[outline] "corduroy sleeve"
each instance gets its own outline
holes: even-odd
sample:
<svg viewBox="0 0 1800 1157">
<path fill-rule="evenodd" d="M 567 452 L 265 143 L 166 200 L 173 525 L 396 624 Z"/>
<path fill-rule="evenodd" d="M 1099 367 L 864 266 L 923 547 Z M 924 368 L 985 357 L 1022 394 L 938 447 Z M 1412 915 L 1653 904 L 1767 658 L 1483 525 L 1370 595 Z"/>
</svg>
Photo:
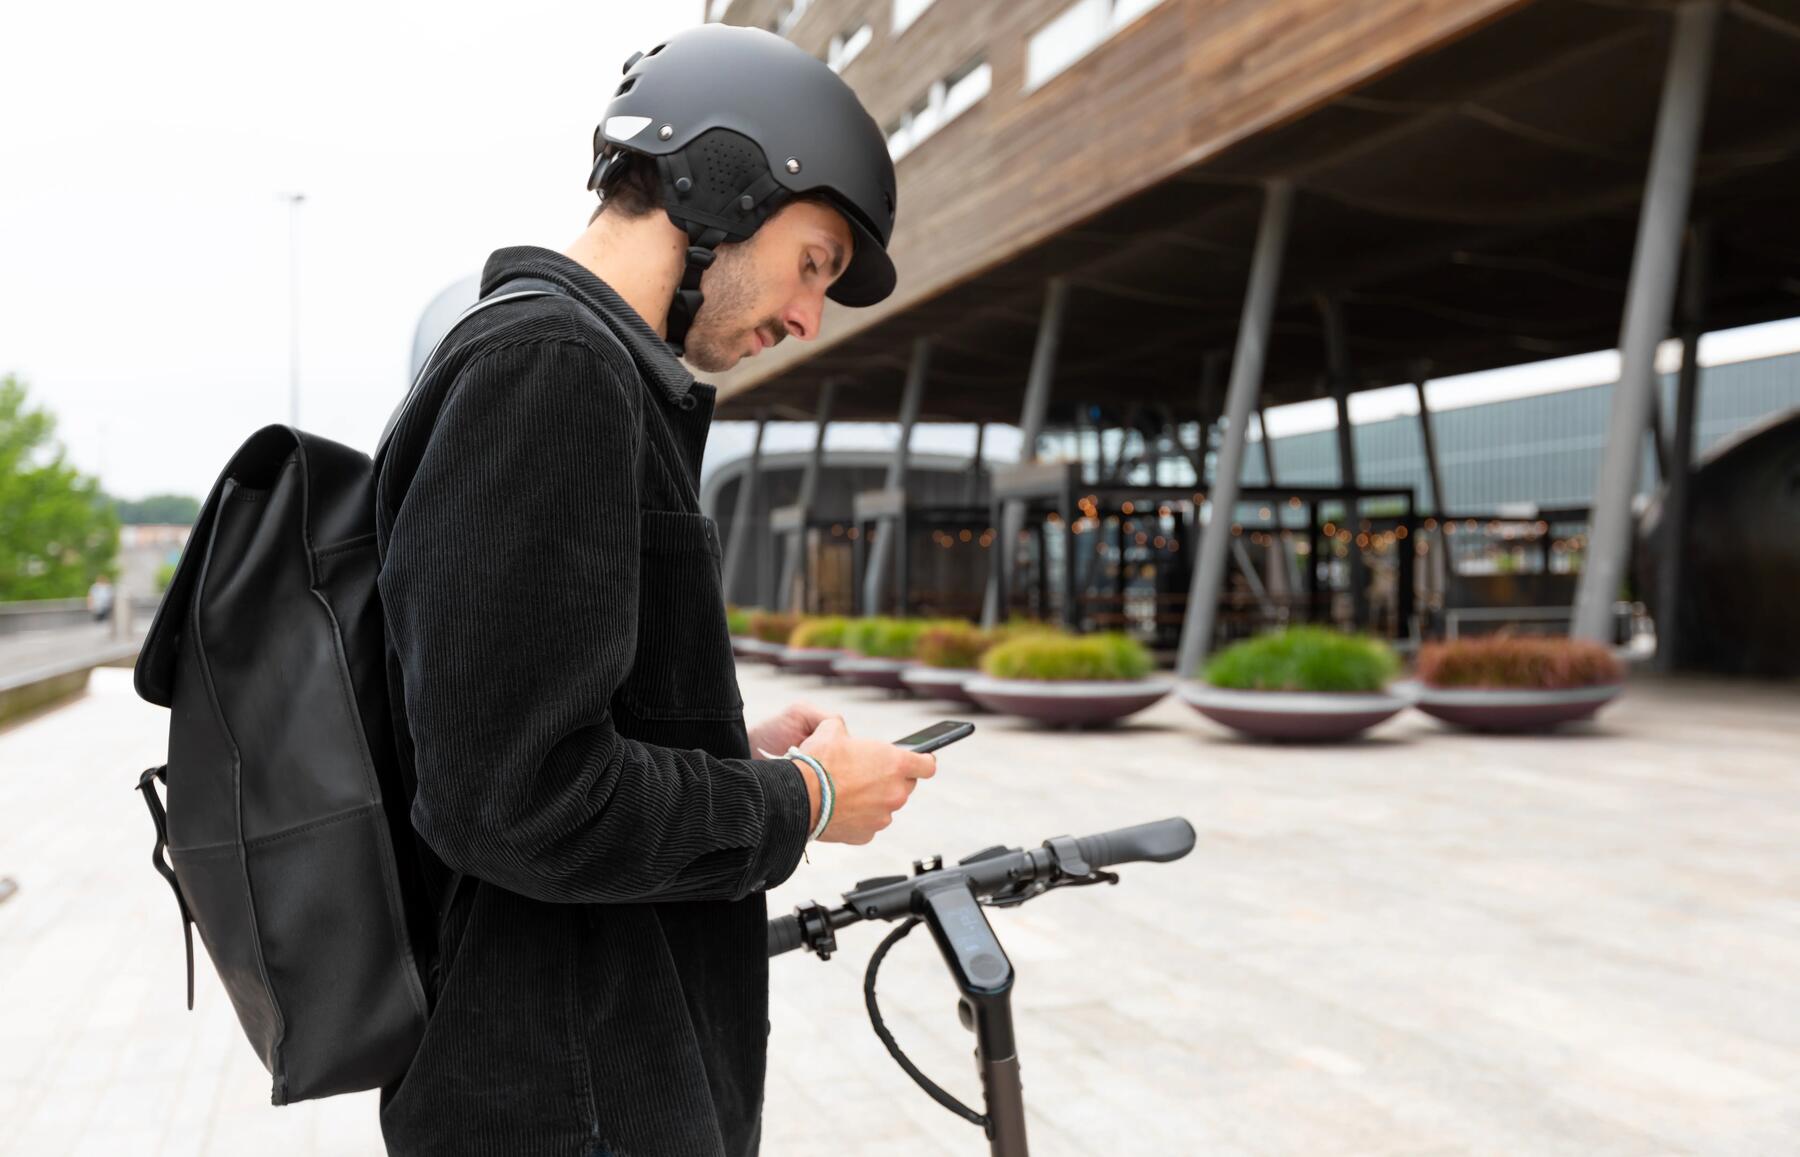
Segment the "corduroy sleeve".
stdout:
<svg viewBox="0 0 1800 1157">
<path fill-rule="evenodd" d="M 579 340 L 537 340 L 488 350 L 463 368 L 395 517 L 378 584 L 393 645 L 400 661 L 417 770 L 413 825 L 449 867 L 535 899 L 563 902 L 736 899 L 790 875 L 805 844 L 810 808 L 805 782 L 790 761 L 732 759 L 645 744 L 617 734 L 609 707 L 636 654 L 640 533 L 636 486 L 641 386 Z"/>
</svg>

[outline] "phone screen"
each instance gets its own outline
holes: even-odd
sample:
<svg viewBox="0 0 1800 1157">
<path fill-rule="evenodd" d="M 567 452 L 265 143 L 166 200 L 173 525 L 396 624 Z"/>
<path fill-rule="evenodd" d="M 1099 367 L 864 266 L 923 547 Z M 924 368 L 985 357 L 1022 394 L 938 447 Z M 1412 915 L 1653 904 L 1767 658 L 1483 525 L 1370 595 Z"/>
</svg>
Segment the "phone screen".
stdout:
<svg viewBox="0 0 1800 1157">
<path fill-rule="evenodd" d="M 931 725 L 919 731 L 895 741 L 896 745 L 918 753 L 929 753 L 965 737 L 974 731 L 974 723 L 964 721 L 945 720 Z"/>
</svg>

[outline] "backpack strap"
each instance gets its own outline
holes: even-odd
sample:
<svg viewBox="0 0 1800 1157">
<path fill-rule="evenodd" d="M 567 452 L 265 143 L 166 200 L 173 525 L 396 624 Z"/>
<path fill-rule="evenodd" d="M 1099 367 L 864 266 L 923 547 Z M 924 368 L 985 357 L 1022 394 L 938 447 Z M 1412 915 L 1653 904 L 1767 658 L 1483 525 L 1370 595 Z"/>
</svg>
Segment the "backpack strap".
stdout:
<svg viewBox="0 0 1800 1157">
<path fill-rule="evenodd" d="M 166 815 L 155 785 L 155 780 L 162 779 L 166 784 L 166 764 L 145 770 L 140 777 L 137 787 L 143 794 L 156 828 L 157 838 L 152 854 L 153 865 L 169 884 L 176 897 L 182 918 L 186 955 L 187 991 L 187 1009 L 192 1011 L 194 1003 L 194 958 L 192 936 L 193 918 L 174 872 L 164 857 L 167 840 Z"/>
</svg>

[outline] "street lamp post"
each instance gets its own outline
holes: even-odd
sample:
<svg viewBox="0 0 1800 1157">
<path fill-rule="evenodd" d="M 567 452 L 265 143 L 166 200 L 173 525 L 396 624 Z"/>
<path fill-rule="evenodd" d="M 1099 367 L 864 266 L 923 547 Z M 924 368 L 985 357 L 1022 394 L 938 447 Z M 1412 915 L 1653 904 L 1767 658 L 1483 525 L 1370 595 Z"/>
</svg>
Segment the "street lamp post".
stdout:
<svg viewBox="0 0 1800 1157">
<path fill-rule="evenodd" d="M 289 242 L 289 359 L 290 381 L 290 424 L 298 429 L 300 418 L 299 322 L 300 310 L 299 255 L 299 234 L 300 208 L 306 197 L 303 193 L 295 192 L 280 195 L 289 204 Z"/>
</svg>

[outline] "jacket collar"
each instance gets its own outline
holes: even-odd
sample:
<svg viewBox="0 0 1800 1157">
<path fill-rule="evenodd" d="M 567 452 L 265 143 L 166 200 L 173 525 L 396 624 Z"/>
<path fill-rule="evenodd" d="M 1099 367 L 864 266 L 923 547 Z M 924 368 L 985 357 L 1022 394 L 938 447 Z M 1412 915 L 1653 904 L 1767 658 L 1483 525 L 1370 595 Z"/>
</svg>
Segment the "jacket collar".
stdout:
<svg viewBox="0 0 1800 1157">
<path fill-rule="evenodd" d="M 534 246 L 500 248 L 489 257 L 482 274 L 480 292 L 484 298 L 505 282 L 520 277 L 539 277 L 559 284 L 600 316 L 630 352 L 644 379 L 660 388 L 671 401 L 683 402 L 697 383 L 668 346 L 630 305 L 591 271 L 561 253 Z"/>
</svg>

